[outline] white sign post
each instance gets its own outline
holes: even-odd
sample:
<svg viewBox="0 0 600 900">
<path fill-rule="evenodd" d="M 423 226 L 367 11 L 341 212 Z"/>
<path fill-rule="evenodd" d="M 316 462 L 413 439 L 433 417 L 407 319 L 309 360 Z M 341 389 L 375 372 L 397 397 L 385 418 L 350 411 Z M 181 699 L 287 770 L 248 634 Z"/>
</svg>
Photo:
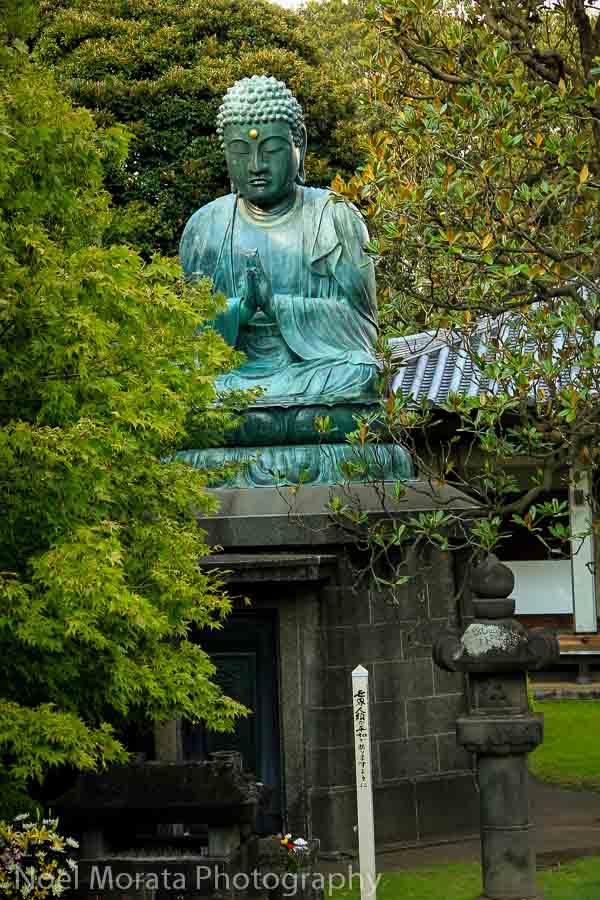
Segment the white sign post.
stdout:
<svg viewBox="0 0 600 900">
<path fill-rule="evenodd" d="M 368 671 L 360 664 L 352 673 L 353 714 L 354 724 L 357 800 L 361 900 L 376 900 L 376 872 L 373 803 L 371 760 Z"/>
<path fill-rule="evenodd" d="M 578 466 L 571 469 L 571 483 L 569 489 L 570 524 L 572 535 L 584 535 L 580 537 L 573 537 L 571 541 L 571 566 L 574 622 L 576 633 L 587 632 L 593 633 L 598 631 L 595 583 L 595 554 L 590 497 L 592 490 L 589 469 Z"/>
</svg>

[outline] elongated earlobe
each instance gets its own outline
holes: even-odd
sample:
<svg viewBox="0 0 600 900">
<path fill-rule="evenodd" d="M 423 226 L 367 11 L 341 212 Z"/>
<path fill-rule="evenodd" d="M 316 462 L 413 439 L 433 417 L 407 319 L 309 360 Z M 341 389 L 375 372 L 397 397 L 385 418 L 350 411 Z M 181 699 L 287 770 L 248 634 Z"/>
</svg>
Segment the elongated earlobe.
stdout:
<svg viewBox="0 0 600 900">
<path fill-rule="evenodd" d="M 301 185 L 304 185 L 306 180 L 305 169 L 305 160 L 307 145 L 307 132 L 305 126 L 301 125 L 301 132 L 302 135 L 300 149 L 300 160 L 298 173 L 296 177 L 296 182 Z"/>
</svg>

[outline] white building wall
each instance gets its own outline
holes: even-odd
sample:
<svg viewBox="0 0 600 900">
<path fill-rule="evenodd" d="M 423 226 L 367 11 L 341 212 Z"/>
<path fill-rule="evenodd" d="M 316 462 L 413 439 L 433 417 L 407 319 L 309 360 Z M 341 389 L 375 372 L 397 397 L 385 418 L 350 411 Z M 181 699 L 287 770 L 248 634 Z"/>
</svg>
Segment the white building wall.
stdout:
<svg viewBox="0 0 600 900">
<path fill-rule="evenodd" d="M 573 600 L 571 563 L 569 559 L 553 560 L 506 561 L 515 576 L 515 588 L 513 594 L 516 600 L 516 613 L 523 615 L 573 614 Z"/>
</svg>

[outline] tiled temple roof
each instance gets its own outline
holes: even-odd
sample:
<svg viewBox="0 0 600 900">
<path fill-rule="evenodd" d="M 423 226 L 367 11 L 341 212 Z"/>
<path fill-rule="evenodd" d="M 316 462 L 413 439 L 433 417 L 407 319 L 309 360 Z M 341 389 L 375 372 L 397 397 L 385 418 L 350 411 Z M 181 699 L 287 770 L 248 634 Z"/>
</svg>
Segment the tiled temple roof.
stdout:
<svg viewBox="0 0 600 900">
<path fill-rule="evenodd" d="M 502 321 L 489 319 L 485 320 L 466 338 L 457 332 L 437 331 L 423 332 L 404 337 L 393 338 L 389 341 L 395 372 L 391 385 L 393 391 L 411 395 L 417 401 L 428 400 L 433 406 L 447 402 L 449 393 L 475 397 L 483 393 L 494 393 L 498 388 L 497 383 L 483 376 L 476 362 L 476 356 L 491 358 L 494 352 L 491 342 L 500 341 L 501 345 L 520 349 L 524 353 L 535 353 L 536 346 L 533 340 L 523 339 L 523 320 L 517 317 Z M 555 352 L 559 353 L 565 342 L 565 334 L 557 335 L 554 344 Z M 596 332 L 596 346 L 600 345 L 600 332 Z M 570 382 L 569 373 L 565 373 L 564 382 Z"/>
<path fill-rule="evenodd" d="M 476 396 L 489 389 L 488 380 L 483 378 L 473 359 L 473 353 L 485 352 L 485 335 L 483 331 L 470 342 L 469 350 L 458 334 L 445 332 L 423 332 L 412 336 L 391 339 L 392 359 L 397 368 L 391 384 L 393 391 L 412 395 L 417 402 L 426 399 L 434 406 L 446 402 L 450 392 L 471 396 Z"/>
</svg>

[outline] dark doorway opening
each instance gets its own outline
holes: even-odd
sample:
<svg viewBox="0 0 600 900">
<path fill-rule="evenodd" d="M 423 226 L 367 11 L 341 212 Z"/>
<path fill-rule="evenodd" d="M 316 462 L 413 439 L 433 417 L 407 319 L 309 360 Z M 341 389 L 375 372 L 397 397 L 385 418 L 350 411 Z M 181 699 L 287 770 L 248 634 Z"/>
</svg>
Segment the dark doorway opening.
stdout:
<svg viewBox="0 0 600 900">
<path fill-rule="evenodd" d="M 259 614 L 240 612 L 232 614 L 221 631 L 204 631 L 199 634 L 198 641 L 217 666 L 216 680 L 227 694 L 253 710 L 253 715 L 239 721 L 234 732 L 227 734 L 210 733 L 202 726 L 187 726 L 184 731 L 184 755 L 190 759 L 203 759 L 213 751 L 236 750 L 242 754 L 244 769 L 256 773 L 257 780 L 272 788 L 269 804 L 259 815 L 258 830 L 265 835 L 282 831 L 282 800 L 280 739 L 278 705 L 277 650 L 277 619 L 275 611 L 263 611 Z"/>
</svg>

